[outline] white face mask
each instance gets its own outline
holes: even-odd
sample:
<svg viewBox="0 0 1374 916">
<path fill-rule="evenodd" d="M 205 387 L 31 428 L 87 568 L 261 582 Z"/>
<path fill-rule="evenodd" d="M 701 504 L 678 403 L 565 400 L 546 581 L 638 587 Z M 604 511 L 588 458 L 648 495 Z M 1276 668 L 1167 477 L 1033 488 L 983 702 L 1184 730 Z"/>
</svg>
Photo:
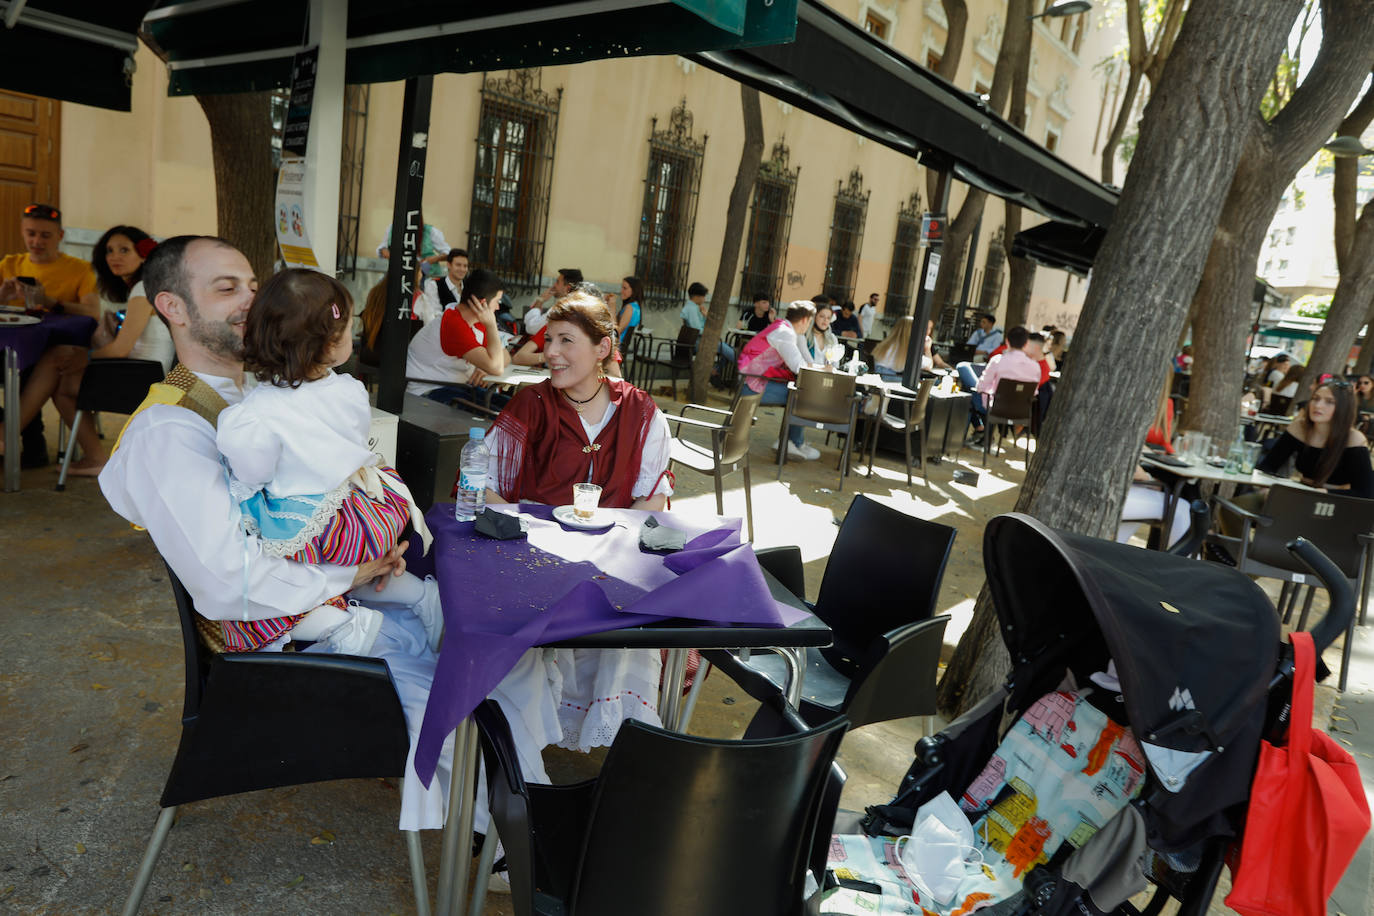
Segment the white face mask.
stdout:
<svg viewBox="0 0 1374 916">
<path fill-rule="evenodd" d="M 969 869 L 982 869 L 982 852 L 975 845 L 975 834 L 967 818 L 948 794 L 943 792 L 918 810 L 911 835 L 900 838 L 896 845 L 897 856 L 908 878 L 921 895 L 940 905 L 952 902 Z"/>
</svg>

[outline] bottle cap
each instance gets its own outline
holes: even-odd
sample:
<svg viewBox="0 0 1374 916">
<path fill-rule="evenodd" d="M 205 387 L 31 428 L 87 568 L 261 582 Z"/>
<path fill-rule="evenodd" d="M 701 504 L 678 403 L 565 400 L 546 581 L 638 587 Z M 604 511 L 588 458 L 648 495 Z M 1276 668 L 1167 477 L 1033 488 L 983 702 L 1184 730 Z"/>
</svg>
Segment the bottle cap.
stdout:
<svg viewBox="0 0 1374 916">
<path fill-rule="evenodd" d="M 486 429 L 479 427 L 474 427 L 469 429 L 469 436 L 471 440 L 478 441 L 484 441 Z"/>
</svg>

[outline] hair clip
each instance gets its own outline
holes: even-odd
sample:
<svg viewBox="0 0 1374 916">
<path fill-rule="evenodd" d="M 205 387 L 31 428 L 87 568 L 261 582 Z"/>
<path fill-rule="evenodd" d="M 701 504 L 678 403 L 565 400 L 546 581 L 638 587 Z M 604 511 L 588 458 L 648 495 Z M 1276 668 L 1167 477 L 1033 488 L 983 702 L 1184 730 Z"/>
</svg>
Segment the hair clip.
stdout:
<svg viewBox="0 0 1374 916">
<path fill-rule="evenodd" d="M 151 238 L 146 238 L 139 241 L 135 244 L 135 248 L 139 255 L 146 260 L 152 252 L 158 245 L 157 241 Z"/>
<path fill-rule="evenodd" d="M 341 313 L 337 303 L 331 303 L 331 309 L 333 318 L 337 320 L 341 318 Z"/>
</svg>

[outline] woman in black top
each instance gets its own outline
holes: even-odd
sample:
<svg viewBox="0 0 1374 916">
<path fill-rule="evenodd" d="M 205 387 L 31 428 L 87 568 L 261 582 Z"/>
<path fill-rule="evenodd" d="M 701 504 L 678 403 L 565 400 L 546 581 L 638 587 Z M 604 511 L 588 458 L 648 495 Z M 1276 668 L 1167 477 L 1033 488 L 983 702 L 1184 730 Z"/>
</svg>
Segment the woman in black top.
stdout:
<svg viewBox="0 0 1374 916">
<path fill-rule="evenodd" d="M 1357 412 L 1356 397 L 1349 381 L 1325 376 L 1319 383 L 1307 405 L 1256 468 L 1271 474 L 1283 468 L 1290 457 L 1296 456 L 1296 466 L 1305 484 L 1364 498 L 1374 498 L 1374 476 L 1367 440 L 1354 426 Z"/>
</svg>

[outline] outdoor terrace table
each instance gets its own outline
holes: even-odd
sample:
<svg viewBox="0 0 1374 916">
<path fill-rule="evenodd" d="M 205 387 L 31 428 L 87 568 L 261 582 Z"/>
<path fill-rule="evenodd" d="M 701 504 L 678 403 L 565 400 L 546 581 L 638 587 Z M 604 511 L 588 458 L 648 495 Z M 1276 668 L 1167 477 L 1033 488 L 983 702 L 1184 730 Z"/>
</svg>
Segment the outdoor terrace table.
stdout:
<svg viewBox="0 0 1374 916">
<path fill-rule="evenodd" d="M 530 647 L 669 649 L 662 685 L 662 714 L 667 728 L 677 726 L 687 649 L 757 648 L 778 651 L 789 665 L 788 696 L 794 705 L 799 701 L 805 648 L 830 645 L 831 631 L 759 568 L 750 546 L 740 542 L 738 519 L 600 509 L 616 524 L 603 531 L 569 531 L 551 519 L 551 507 L 522 503 L 520 510 L 529 520 L 528 539 L 492 540 L 476 534 L 473 524 L 454 520 L 451 504 L 440 503 L 426 515 L 435 539 L 432 557 L 446 622 L 446 633 L 416 751 L 416 768 L 421 777 L 432 776 L 446 735 L 455 733 L 453 770 L 438 889 L 438 914 L 455 913 L 467 885 L 477 763 L 477 736 L 468 716 Z M 650 514 L 689 535 L 686 549 L 666 555 L 640 549 L 639 527 Z"/>
<path fill-rule="evenodd" d="M 1247 474 L 1226 472 L 1223 467 L 1215 467 L 1203 461 L 1178 459 L 1160 460 L 1156 455 L 1148 453 L 1141 456 L 1140 464 L 1147 469 L 1162 473 L 1172 478 L 1173 482 L 1165 492 L 1165 503 L 1163 517 L 1164 531 L 1169 532 L 1183 486 L 1190 481 L 1243 484 L 1260 487 L 1283 486 L 1312 491 L 1319 490 L 1293 479 L 1274 476 L 1257 470 Z M 1168 544 L 1162 544 L 1160 549 L 1167 549 Z"/>
<path fill-rule="evenodd" d="M 5 453 L 4 492 L 17 491 L 20 487 L 20 426 L 19 421 L 20 372 L 36 363 L 48 347 L 60 345 L 87 346 L 96 326 L 95 319 L 85 316 L 49 313 L 37 317 L 7 309 L 0 311 L 0 348 L 4 348 L 4 365 Z"/>
</svg>

